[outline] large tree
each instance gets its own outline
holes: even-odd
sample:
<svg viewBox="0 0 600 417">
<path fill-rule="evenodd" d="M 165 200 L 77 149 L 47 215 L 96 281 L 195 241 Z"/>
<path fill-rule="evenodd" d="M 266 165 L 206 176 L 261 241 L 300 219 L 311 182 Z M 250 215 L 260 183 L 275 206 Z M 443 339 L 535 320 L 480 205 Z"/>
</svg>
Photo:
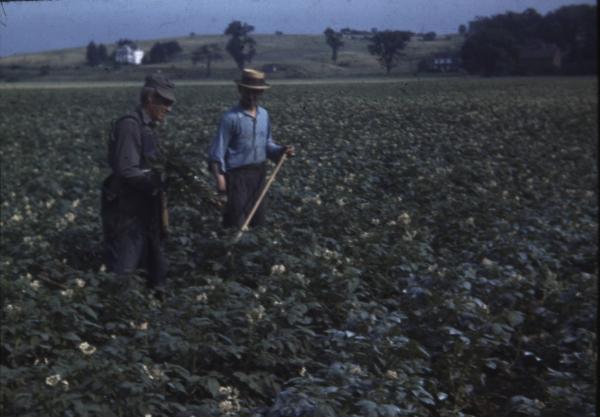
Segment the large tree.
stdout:
<svg viewBox="0 0 600 417">
<path fill-rule="evenodd" d="M 519 60 L 519 49 L 529 41 L 541 38 L 540 30 L 543 17 L 534 10 L 530 8 L 521 13 L 510 12 L 490 17 L 480 17 L 470 22 L 466 39 L 461 50 L 461 54 L 464 66 L 467 71 L 487 76 L 496 75 L 508 75 L 517 72 Z"/>
<path fill-rule="evenodd" d="M 170 59 L 175 55 L 183 51 L 180 45 L 177 41 L 168 41 L 163 44 L 164 49 L 167 56 L 167 59 Z"/>
<path fill-rule="evenodd" d="M 382 67 L 386 68 L 386 74 L 389 74 L 393 68 L 397 66 L 399 60 L 402 55 L 401 51 L 402 51 L 411 37 L 411 32 L 405 31 L 390 31 L 388 30 L 375 33 L 370 39 L 370 43 L 368 46 L 368 51 L 377 58 Z"/>
<path fill-rule="evenodd" d="M 148 57 L 147 63 L 162 63 L 167 61 L 167 54 L 164 46 L 161 42 L 156 42 L 151 48 L 149 52 Z"/>
<path fill-rule="evenodd" d="M 224 58 L 221 53 L 221 49 L 219 45 L 215 43 L 212 44 L 204 45 L 195 49 L 192 55 L 192 62 L 195 66 L 199 62 L 206 62 L 206 77 L 210 77 L 211 73 L 211 63 L 216 60 L 220 60 Z"/>
<path fill-rule="evenodd" d="M 534 44 L 542 45 L 547 44 L 558 46 L 562 53 L 562 70 L 571 73 L 595 73 L 597 66 L 597 29 L 596 6 L 586 5 L 574 5 L 562 7 L 543 16 L 531 8 L 521 13 L 509 12 L 489 17 L 479 18 L 469 23 L 469 28 L 461 52 L 464 65 L 469 72 L 480 73 L 487 75 L 499 75 L 516 73 L 520 69 L 521 51 Z"/>
<path fill-rule="evenodd" d="M 156 42 L 152 47 L 149 52 L 148 57 L 145 63 L 162 63 L 167 62 L 173 58 L 173 56 L 181 52 L 182 48 L 177 41 L 170 41 L 164 43 Z"/>
<path fill-rule="evenodd" d="M 332 28 L 328 27 L 324 32 L 325 38 L 326 38 L 326 42 L 332 50 L 332 56 L 331 58 L 333 62 L 337 62 L 337 55 L 338 49 L 342 47 L 344 44 L 341 33 L 335 32 Z"/>
<path fill-rule="evenodd" d="M 109 60 L 107 49 L 105 45 L 103 44 L 99 44 L 97 48 L 97 55 L 100 62 L 103 63 Z"/>
<path fill-rule="evenodd" d="M 467 37 L 463 45 L 461 52 L 462 61 L 467 71 L 487 76 L 503 74 L 507 75 L 513 73 L 516 68 L 518 60 L 518 43 L 516 39 L 510 32 L 496 28 L 484 28 L 478 30 Z"/>
<path fill-rule="evenodd" d="M 88 65 L 92 66 L 96 66 L 100 64 L 100 58 L 98 52 L 98 48 L 96 44 L 92 41 L 87 45 L 86 52 L 86 61 Z"/>
<path fill-rule="evenodd" d="M 249 36 L 250 32 L 254 31 L 254 27 L 244 22 L 236 21 L 232 21 L 225 30 L 225 35 L 229 35 L 231 37 L 226 46 L 226 50 L 232 57 L 240 70 L 244 69 L 245 64 L 251 62 L 256 52 L 256 43 L 254 39 Z"/>
<path fill-rule="evenodd" d="M 579 73 L 595 73 L 597 69 L 598 36 L 597 31 L 597 6 L 581 4 L 562 7 L 546 15 L 542 27 L 543 37 L 548 41 L 557 44 L 566 54 L 565 60 L 568 67 L 568 72 Z"/>
</svg>

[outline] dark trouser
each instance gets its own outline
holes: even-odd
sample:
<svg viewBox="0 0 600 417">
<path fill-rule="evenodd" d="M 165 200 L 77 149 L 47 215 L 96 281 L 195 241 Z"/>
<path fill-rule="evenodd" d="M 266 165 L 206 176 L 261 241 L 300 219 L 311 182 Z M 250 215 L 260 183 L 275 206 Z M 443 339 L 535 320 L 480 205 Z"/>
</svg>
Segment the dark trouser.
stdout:
<svg viewBox="0 0 600 417">
<path fill-rule="evenodd" d="M 264 163 L 263 164 L 251 165 L 245 166 L 231 170 L 226 173 L 227 192 L 227 201 L 223 215 L 223 227 L 227 228 L 232 227 L 241 228 L 246 220 L 259 197 L 265 183 L 266 167 Z M 263 199 L 249 225 L 255 227 L 264 224 L 266 206 Z"/>
<path fill-rule="evenodd" d="M 115 178 L 111 175 L 102 183 L 101 204 L 101 215 L 104 238 L 105 263 L 108 271 L 118 274 L 130 274 L 141 268 L 147 272 L 147 282 L 150 287 L 161 286 L 166 282 L 167 263 L 163 247 L 163 241 L 160 228 L 160 201 L 153 197 L 149 197 L 129 189 L 122 190 L 120 186 L 115 186 Z"/>
<path fill-rule="evenodd" d="M 144 269 L 147 273 L 147 282 L 149 287 L 154 287 L 164 285 L 166 280 L 167 263 L 162 242 L 157 233 L 150 233 L 148 226 L 144 224 L 141 220 L 133 218 L 129 224 L 117 233 L 110 236 L 105 236 L 105 260 L 108 271 L 120 274 L 128 274 L 133 272 L 138 269 Z"/>
</svg>

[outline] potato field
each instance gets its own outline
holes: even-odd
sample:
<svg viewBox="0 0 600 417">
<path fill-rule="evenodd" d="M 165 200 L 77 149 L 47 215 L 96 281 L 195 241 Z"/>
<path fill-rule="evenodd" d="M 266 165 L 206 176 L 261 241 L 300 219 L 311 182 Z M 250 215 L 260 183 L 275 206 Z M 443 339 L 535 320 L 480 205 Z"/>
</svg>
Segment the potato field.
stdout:
<svg viewBox="0 0 600 417">
<path fill-rule="evenodd" d="M 264 95 L 263 105 L 270 111 L 275 142 L 295 145 L 298 155 L 285 162 L 269 193 L 267 226 L 247 232 L 236 245 L 220 226 L 220 212 L 210 201 L 213 183 L 207 169 L 206 154 L 221 113 L 238 100 L 235 85 L 177 86 L 177 102 L 161 134 L 170 156 L 192 168 L 195 181 L 174 178 L 169 197 L 171 226 L 166 253 L 170 262 L 168 295 L 162 302 L 146 290 L 143 276 L 118 277 L 106 272 L 102 262 L 102 231 L 99 213 L 101 182 L 108 173 L 106 144 L 110 122 L 137 104 L 139 88 L 0 89 L 1 173 L 1 318 L 0 414 L 7 417 L 152 416 L 334 417 L 491 417 L 498 416 L 593 417 L 597 378 L 598 122 L 597 80 L 593 78 L 416 79 L 363 83 L 277 84 Z"/>
</svg>

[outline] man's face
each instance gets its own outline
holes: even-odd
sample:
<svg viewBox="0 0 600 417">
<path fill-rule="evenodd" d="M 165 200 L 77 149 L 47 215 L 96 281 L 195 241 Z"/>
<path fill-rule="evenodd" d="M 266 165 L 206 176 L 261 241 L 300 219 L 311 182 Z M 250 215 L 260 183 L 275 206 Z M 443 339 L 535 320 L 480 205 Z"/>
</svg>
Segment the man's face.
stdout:
<svg viewBox="0 0 600 417">
<path fill-rule="evenodd" d="M 241 103 L 244 108 L 250 109 L 258 107 L 259 100 L 263 93 L 263 90 L 257 90 L 240 87 L 239 91 L 241 95 Z"/>
<path fill-rule="evenodd" d="M 171 110 L 173 102 L 164 98 L 157 94 L 154 94 L 151 98 L 147 106 L 147 111 L 152 120 L 156 121 L 161 123 L 165 121 L 167 115 Z"/>
</svg>

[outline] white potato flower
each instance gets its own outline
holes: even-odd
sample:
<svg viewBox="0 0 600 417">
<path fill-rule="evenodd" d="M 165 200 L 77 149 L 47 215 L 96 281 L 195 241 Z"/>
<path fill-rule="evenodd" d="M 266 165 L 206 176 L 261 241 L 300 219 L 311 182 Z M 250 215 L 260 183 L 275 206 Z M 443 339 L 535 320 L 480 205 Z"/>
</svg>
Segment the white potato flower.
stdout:
<svg viewBox="0 0 600 417">
<path fill-rule="evenodd" d="M 398 379 L 398 375 L 397 371 L 393 370 L 388 370 L 386 373 L 386 377 L 389 379 L 394 379 L 392 380 Z"/>
<path fill-rule="evenodd" d="M 41 360 L 38 358 L 36 358 L 34 362 L 34 366 L 36 366 L 43 363 L 43 364 L 47 365 L 49 362 L 47 358 L 45 357 Z"/>
<path fill-rule="evenodd" d="M 67 290 L 62 290 L 60 291 L 61 295 L 67 298 L 71 298 L 73 296 L 73 292 L 74 293 L 72 289 L 65 289 Z"/>
<path fill-rule="evenodd" d="M 248 321 L 252 324 L 263 319 L 265 314 L 266 310 L 263 305 L 258 304 L 260 305 L 256 308 L 252 309 L 246 315 Z"/>
<path fill-rule="evenodd" d="M 350 374 L 355 375 L 359 375 L 363 374 L 363 370 L 362 369 L 359 365 L 353 364 L 350 367 L 350 371 L 349 369 Z"/>
<path fill-rule="evenodd" d="M 45 381 L 47 385 L 52 386 L 54 386 L 58 384 L 62 379 L 61 375 L 60 374 L 56 374 L 54 375 L 48 376 Z"/>
<path fill-rule="evenodd" d="M 220 386 L 219 389 L 219 393 L 222 395 L 228 396 L 232 394 L 233 392 L 233 388 L 230 386 Z"/>
<path fill-rule="evenodd" d="M 325 249 L 323 253 L 323 257 L 326 259 L 336 259 L 340 256 L 338 252 L 327 249 Z"/>
<path fill-rule="evenodd" d="M 411 219 L 410 215 L 406 212 L 403 212 L 398 218 L 397 220 L 402 223 L 406 225 L 410 224 L 411 223 Z"/>
<path fill-rule="evenodd" d="M 80 351 L 86 355 L 91 355 L 96 351 L 96 347 L 95 347 L 87 342 L 82 342 L 79 346 Z"/>
<path fill-rule="evenodd" d="M 164 380 L 165 378 L 165 374 L 163 370 L 162 371 L 159 367 L 155 367 L 150 370 L 150 374 L 154 377 L 151 379 Z"/>
<path fill-rule="evenodd" d="M 219 406 L 219 410 L 223 413 L 229 413 L 233 411 L 234 411 L 234 406 L 232 401 L 228 400 L 223 400 L 225 401 L 220 402 L 218 406 Z"/>
<path fill-rule="evenodd" d="M 482 262 L 481 260 L 482 265 L 486 267 L 490 267 L 494 265 L 494 262 L 491 260 L 487 258 L 483 258 Z"/>
<path fill-rule="evenodd" d="M 142 369 L 148 378 L 152 380 L 154 379 L 154 377 L 148 368 L 146 364 L 142 364 Z"/>
</svg>

